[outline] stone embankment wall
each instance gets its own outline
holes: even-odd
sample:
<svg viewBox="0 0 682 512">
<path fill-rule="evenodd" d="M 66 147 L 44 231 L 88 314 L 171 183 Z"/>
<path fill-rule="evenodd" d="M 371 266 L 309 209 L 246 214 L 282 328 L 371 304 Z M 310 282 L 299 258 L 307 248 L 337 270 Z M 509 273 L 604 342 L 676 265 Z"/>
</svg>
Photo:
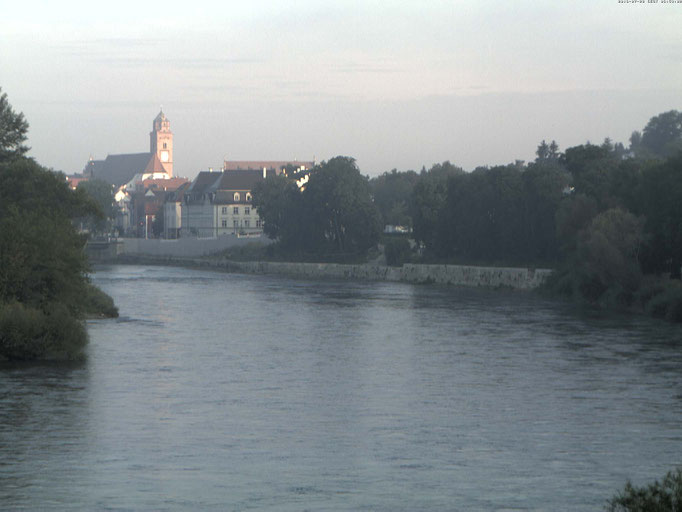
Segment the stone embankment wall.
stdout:
<svg viewBox="0 0 682 512">
<path fill-rule="evenodd" d="M 156 259 L 124 257 L 123 261 L 216 268 L 231 272 L 257 274 L 273 274 L 312 279 L 346 279 L 372 281 L 395 281 L 413 283 L 431 283 L 480 287 L 522 289 L 534 289 L 541 285 L 552 272 L 548 269 L 506 268 L 450 265 L 430 265 L 406 264 L 401 267 L 391 267 L 375 265 L 351 265 L 327 263 L 245 262 L 232 261 L 223 259 L 185 258 L 160 258 Z"/>
</svg>

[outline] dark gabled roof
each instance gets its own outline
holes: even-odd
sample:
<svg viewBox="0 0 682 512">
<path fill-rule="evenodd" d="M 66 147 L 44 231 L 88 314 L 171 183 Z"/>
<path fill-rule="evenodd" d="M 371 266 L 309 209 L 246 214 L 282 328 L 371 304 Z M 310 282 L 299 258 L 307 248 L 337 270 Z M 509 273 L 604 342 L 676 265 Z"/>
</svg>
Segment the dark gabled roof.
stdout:
<svg viewBox="0 0 682 512">
<path fill-rule="evenodd" d="M 116 186 L 120 186 L 129 182 L 136 174 L 144 172 L 153 156 L 153 153 L 138 153 L 136 154 L 128 154 L 108 155 L 104 161 L 102 166 L 93 166 L 93 176 L 104 181 Z"/>
<path fill-rule="evenodd" d="M 196 194 L 202 194 L 208 191 L 209 188 L 217 181 L 221 178 L 221 173 L 206 171 L 201 171 L 192 182 L 190 186 L 187 190 L 187 193 Z"/>
<path fill-rule="evenodd" d="M 228 171 L 243 170 L 258 170 L 262 171 L 263 168 L 279 171 L 288 165 L 292 165 L 297 168 L 304 166 L 308 169 L 314 167 L 315 163 L 310 161 L 306 162 L 292 161 L 228 161 L 224 161 L 223 169 Z"/>
<path fill-rule="evenodd" d="M 90 159 L 83 170 L 83 175 L 89 177 L 96 176 L 100 173 L 103 168 L 104 164 L 104 160 L 94 160 Z"/>
<path fill-rule="evenodd" d="M 167 199 L 168 202 L 182 202 L 183 197 L 191 185 L 191 182 L 187 182 L 178 187 L 176 190 L 168 192 Z"/>
<path fill-rule="evenodd" d="M 251 200 L 247 200 L 247 193 L 243 191 L 239 191 L 239 195 L 240 199 L 237 201 L 234 200 L 234 193 L 237 191 L 229 190 L 220 190 L 217 191 L 213 200 L 213 204 L 223 205 L 232 204 L 250 204 L 253 202 Z"/>
<path fill-rule="evenodd" d="M 216 192 L 224 190 L 233 191 L 248 191 L 252 190 L 256 183 L 264 179 L 262 170 L 234 170 L 230 171 L 223 171 L 220 180 L 216 181 L 208 191 L 211 192 Z M 276 175 L 276 170 L 266 170 L 266 177 L 272 177 Z"/>
</svg>

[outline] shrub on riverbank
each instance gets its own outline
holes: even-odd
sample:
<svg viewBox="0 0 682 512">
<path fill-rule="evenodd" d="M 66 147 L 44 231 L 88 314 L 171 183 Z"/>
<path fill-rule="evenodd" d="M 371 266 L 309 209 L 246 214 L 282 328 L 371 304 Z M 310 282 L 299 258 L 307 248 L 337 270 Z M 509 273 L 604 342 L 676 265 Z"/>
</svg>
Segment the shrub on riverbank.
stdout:
<svg viewBox="0 0 682 512">
<path fill-rule="evenodd" d="M 413 255 L 411 246 L 409 240 L 403 237 L 387 238 L 384 245 L 384 252 L 387 265 L 392 266 L 401 266 L 411 260 Z"/>
<path fill-rule="evenodd" d="M 82 313 L 89 318 L 114 318 L 118 317 L 118 310 L 112 298 L 94 285 L 87 283 L 82 301 Z"/>
<path fill-rule="evenodd" d="M 15 302 L 0 306 L 0 356 L 12 360 L 75 360 L 83 358 L 83 350 L 87 342 L 87 336 L 83 323 L 72 316 L 64 306 L 57 304 L 51 305 L 49 313 L 36 308 Z"/>
<path fill-rule="evenodd" d="M 640 487 L 635 487 L 628 481 L 623 490 L 613 497 L 606 506 L 607 512 L 672 512 L 682 510 L 682 468 L 668 473 L 661 482 L 656 481 L 652 484 Z"/>
<path fill-rule="evenodd" d="M 659 281 L 659 284 L 651 294 L 646 302 L 643 303 L 644 309 L 650 315 L 658 318 L 662 318 L 674 322 L 682 322 L 682 283 L 678 281 L 666 280 L 668 281 Z"/>
</svg>

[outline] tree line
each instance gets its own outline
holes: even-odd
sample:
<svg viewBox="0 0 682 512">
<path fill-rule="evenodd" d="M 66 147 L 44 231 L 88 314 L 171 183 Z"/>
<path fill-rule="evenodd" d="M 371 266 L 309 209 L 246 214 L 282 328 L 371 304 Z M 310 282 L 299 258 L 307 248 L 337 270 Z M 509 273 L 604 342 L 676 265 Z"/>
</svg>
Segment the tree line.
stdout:
<svg viewBox="0 0 682 512">
<path fill-rule="evenodd" d="M 537 148 L 535 160 L 465 171 L 448 161 L 417 172 L 393 170 L 371 179 L 362 176 L 351 158 L 337 157 L 313 170 L 307 189 L 302 192 L 286 177 L 263 181 L 254 191 L 254 203 L 264 221 L 265 230 L 289 255 L 304 254 L 311 258 L 334 254 L 362 254 L 383 240 L 391 264 L 409 261 L 495 265 L 547 266 L 556 269 L 552 284 L 556 290 L 593 303 L 633 304 L 646 286 L 656 288 L 645 293 L 660 296 L 660 284 L 650 285 L 645 275 L 667 275 L 679 279 L 682 262 L 682 113 L 674 110 L 652 117 L 641 132 L 633 132 L 628 146 L 606 139 L 600 144 L 587 143 L 561 150 L 555 141 L 542 141 Z M 407 226 L 415 243 L 381 237 L 381 227 L 387 224 Z"/>
</svg>

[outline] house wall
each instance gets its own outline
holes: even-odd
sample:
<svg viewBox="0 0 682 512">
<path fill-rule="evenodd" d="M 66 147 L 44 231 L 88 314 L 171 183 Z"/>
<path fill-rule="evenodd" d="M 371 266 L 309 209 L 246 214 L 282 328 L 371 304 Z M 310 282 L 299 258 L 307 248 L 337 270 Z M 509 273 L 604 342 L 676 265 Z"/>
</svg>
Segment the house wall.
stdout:
<svg viewBox="0 0 682 512">
<path fill-rule="evenodd" d="M 217 236 L 215 225 L 215 208 L 210 202 L 206 202 L 188 203 L 183 203 L 181 207 L 181 237 L 192 237 L 207 238 Z"/>
<path fill-rule="evenodd" d="M 253 233 L 262 232 L 261 223 L 256 208 L 248 204 L 228 204 L 226 205 L 215 205 L 215 214 L 217 233 L 219 235 L 234 233 Z"/>
<path fill-rule="evenodd" d="M 164 204 L 164 235 L 166 239 L 173 239 L 178 238 L 180 229 L 182 225 L 181 212 L 181 204 L 178 202 L 168 202 Z"/>
</svg>

